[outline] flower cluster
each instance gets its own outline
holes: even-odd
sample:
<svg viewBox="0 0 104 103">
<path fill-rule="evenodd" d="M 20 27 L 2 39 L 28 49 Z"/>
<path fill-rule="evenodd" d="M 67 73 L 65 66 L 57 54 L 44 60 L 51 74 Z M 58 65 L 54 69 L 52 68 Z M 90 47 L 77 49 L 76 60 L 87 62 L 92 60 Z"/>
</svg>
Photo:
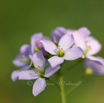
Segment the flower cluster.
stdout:
<svg viewBox="0 0 104 103">
<path fill-rule="evenodd" d="M 97 54 L 101 49 L 101 45 L 94 37 L 90 36 L 91 32 L 85 27 L 83 27 L 77 30 L 67 29 L 66 29 L 62 27 L 59 27 L 52 31 L 52 39 L 51 39 L 44 37 L 42 33 L 38 33 L 34 34 L 31 38 L 31 45 L 26 44 L 21 47 L 20 50 L 20 54 L 13 60 L 13 64 L 21 69 L 14 71 L 13 72 L 11 76 L 11 77 L 13 81 L 20 80 L 36 80 L 33 86 L 33 95 L 36 96 L 44 90 L 46 86 L 46 79 L 50 78 L 50 77 L 60 69 L 61 69 L 61 64 L 63 64 L 65 60 L 66 61 L 70 61 L 78 59 L 78 58 L 83 60 L 85 64 L 86 72 L 87 74 L 91 74 L 93 73 L 99 75 L 103 75 L 104 73 L 104 59 L 99 57 L 94 57 L 93 55 Z"/>
</svg>

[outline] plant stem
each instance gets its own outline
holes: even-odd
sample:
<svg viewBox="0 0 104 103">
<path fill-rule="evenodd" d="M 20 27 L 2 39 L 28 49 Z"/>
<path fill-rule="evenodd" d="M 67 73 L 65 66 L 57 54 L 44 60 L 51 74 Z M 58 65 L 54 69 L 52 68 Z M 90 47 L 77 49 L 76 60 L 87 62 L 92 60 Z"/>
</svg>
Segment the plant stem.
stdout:
<svg viewBox="0 0 104 103">
<path fill-rule="evenodd" d="M 48 78 L 45 79 L 49 80 L 52 84 L 53 82 L 58 88 L 60 91 L 60 88 L 58 84 Z"/>
<path fill-rule="evenodd" d="M 66 69 L 62 74 L 63 76 L 65 74 L 74 68 L 85 59 L 81 58 L 79 58 L 76 63 L 75 63 Z"/>
<path fill-rule="evenodd" d="M 62 75 L 64 75 L 65 74 L 78 65 L 79 62 L 74 63 L 72 66 L 68 67 L 65 71 L 63 71 Z"/>
<path fill-rule="evenodd" d="M 70 87 L 66 94 L 66 96 L 72 91 L 78 87 L 80 85 L 81 85 L 85 78 L 86 77 L 82 77 L 77 83 L 79 85 L 74 85 L 71 89 Z"/>
<path fill-rule="evenodd" d="M 64 87 L 63 82 L 63 78 L 60 72 L 60 69 L 59 72 L 59 80 L 60 90 L 62 103 L 66 103 L 66 99 Z"/>
</svg>

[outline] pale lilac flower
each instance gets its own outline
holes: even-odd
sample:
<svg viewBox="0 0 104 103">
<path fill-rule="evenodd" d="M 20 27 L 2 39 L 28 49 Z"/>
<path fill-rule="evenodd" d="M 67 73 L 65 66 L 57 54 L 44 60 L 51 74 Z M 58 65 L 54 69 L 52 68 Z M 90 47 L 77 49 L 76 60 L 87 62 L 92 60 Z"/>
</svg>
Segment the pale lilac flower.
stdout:
<svg viewBox="0 0 104 103">
<path fill-rule="evenodd" d="M 54 38 L 55 36 L 57 40 L 61 40 L 59 39 L 66 34 L 70 35 L 73 34 L 75 43 L 77 46 L 83 47 L 84 39 L 90 35 L 92 33 L 85 27 L 79 28 L 78 30 L 66 29 L 62 27 L 57 27 L 53 32 L 52 30 L 52 35 Z"/>
<path fill-rule="evenodd" d="M 48 59 L 48 60 L 52 67 L 54 67 L 64 62 L 64 60 L 74 60 L 82 56 L 83 54 L 83 50 L 82 52 L 81 48 L 78 47 L 74 45 L 75 46 L 71 46 L 74 44 L 74 40 L 73 35 L 70 35 L 70 36 L 66 34 L 59 40 L 58 46 L 55 45 L 52 41 L 46 40 L 42 40 L 40 41 L 42 44 L 45 50 L 51 54 L 54 55 L 54 56 Z"/>
<path fill-rule="evenodd" d="M 11 75 L 11 80 L 12 78 L 13 82 L 17 81 L 19 77 L 19 73 L 22 71 L 26 71 L 24 70 L 30 69 L 26 67 L 26 66 L 18 70 L 13 71 Z M 31 64 L 32 66 L 32 63 Z"/>
<path fill-rule="evenodd" d="M 73 34 L 74 38 L 75 44 L 76 45 L 82 48 L 82 49 L 85 48 L 85 42 L 86 38 L 92 33 L 85 27 L 83 27 L 77 30 L 73 30 L 71 34 Z"/>
<path fill-rule="evenodd" d="M 43 55 L 47 55 L 47 53 L 44 49 L 39 41 L 43 39 L 46 39 L 44 38 L 42 33 L 37 33 L 33 35 L 32 34 L 31 41 L 31 48 L 33 55 L 35 51 L 36 52 L 37 52 L 41 50 L 43 54 Z"/>
<path fill-rule="evenodd" d="M 63 36 L 66 34 L 70 35 L 73 34 L 75 45 L 76 45 L 83 49 L 84 47 L 85 49 L 85 39 L 92 33 L 85 27 L 79 28 L 78 30 L 66 29 L 62 27 L 60 27 L 56 28 L 53 32 L 52 30 L 52 36 L 56 37 L 57 41 L 58 40 Z"/>
<path fill-rule="evenodd" d="M 13 60 L 13 64 L 18 67 L 21 67 L 23 69 L 17 70 L 12 72 L 11 77 L 13 81 L 19 80 L 18 79 L 18 75 L 20 71 L 26 70 L 30 68 L 32 64 L 32 62 L 30 57 L 31 53 L 32 55 L 31 48 L 30 46 L 26 44 L 27 45 L 23 45 L 20 50 L 20 54 L 17 56 L 15 60 Z"/>
<path fill-rule="evenodd" d="M 92 70 L 92 74 L 99 75 L 104 75 L 104 59 L 99 57 L 96 57 L 95 60 L 85 59 L 85 64 L 86 70 Z"/>
<path fill-rule="evenodd" d="M 31 60 L 29 56 L 30 55 L 32 54 L 31 49 L 31 47 L 30 46 L 26 44 L 27 45 L 23 45 L 20 49 L 20 54 L 15 58 L 17 59 L 13 60 L 13 64 L 18 67 L 22 67 L 27 66 L 31 64 Z"/>
<path fill-rule="evenodd" d="M 65 35 L 66 34 L 71 34 L 72 32 L 72 30 L 68 30 L 63 27 L 57 27 L 56 29 L 52 31 L 52 36 L 54 37 L 59 41 L 61 37 Z"/>
<path fill-rule="evenodd" d="M 57 67 L 53 68 L 50 66 L 48 68 L 44 69 L 45 64 L 45 60 L 43 56 L 41 51 L 39 52 L 34 53 L 34 54 L 32 58 L 33 63 L 35 68 L 34 70 L 29 70 L 20 72 L 19 75 L 19 79 L 22 80 L 32 80 L 37 79 L 35 82 L 33 86 L 33 95 L 36 96 L 44 90 L 46 86 L 46 82 L 45 78 L 49 78 L 51 76 L 57 71 L 61 68 L 60 67 L 59 64 Z"/>
<path fill-rule="evenodd" d="M 92 60 L 93 60 L 96 58 L 92 56 L 96 54 L 101 50 L 101 44 L 93 37 L 89 36 L 91 32 L 85 27 L 83 27 L 75 31 L 73 31 L 74 41 L 75 39 L 75 45 L 79 46 L 83 51 L 83 58 L 88 58 Z"/>
<path fill-rule="evenodd" d="M 85 47 L 81 50 L 85 51 L 83 52 L 83 56 L 92 60 L 95 60 L 96 58 L 92 56 L 98 53 L 101 49 L 101 44 L 94 38 L 90 36 L 91 37 L 87 37 L 85 43 Z"/>
</svg>

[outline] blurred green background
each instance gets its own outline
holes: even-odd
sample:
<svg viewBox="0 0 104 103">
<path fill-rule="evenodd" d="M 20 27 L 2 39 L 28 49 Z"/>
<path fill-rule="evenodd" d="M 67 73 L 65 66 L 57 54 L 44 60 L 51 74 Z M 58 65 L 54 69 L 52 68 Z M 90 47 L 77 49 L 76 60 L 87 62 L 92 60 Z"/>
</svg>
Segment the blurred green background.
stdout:
<svg viewBox="0 0 104 103">
<path fill-rule="evenodd" d="M 26 81 L 20 81 L 12 82 L 11 78 L 11 74 L 13 70 L 19 69 L 14 66 L 13 67 L 12 61 L 19 52 L 20 46 L 24 44 L 29 44 L 31 35 L 35 33 L 41 32 L 45 35 L 43 36 L 47 36 L 51 37 L 51 31 L 57 27 L 60 26 L 67 28 L 70 28 L 77 29 L 84 26 L 91 30 L 92 36 L 93 36 L 99 40 L 102 45 L 104 45 L 104 0 L 51 0 L 0 0 L 0 103 L 61 103 L 59 91 L 58 91 L 57 87 L 53 86 L 47 86 L 45 91 L 40 94 L 39 96 L 35 97 L 32 94 L 32 86 L 28 86 Z M 104 77 L 91 76 L 83 82 L 80 86 L 70 93 L 67 97 L 67 102 L 70 103 L 104 103 Z M 67 82 L 71 81 L 72 83 L 76 83 L 80 78 L 82 75 L 84 71 L 83 64 L 81 64 L 71 71 L 71 72 L 64 76 L 65 81 Z M 104 50 L 102 47 L 102 51 L 101 52 L 97 54 L 102 57 L 104 57 Z M 51 78 L 51 79 L 57 81 L 57 76 L 56 75 L 52 77 Z M 69 87 L 70 86 L 66 86 L 66 92 Z M 71 61 L 69 65 L 73 64 L 72 63 Z M 67 64 L 65 68 L 68 66 Z"/>
</svg>

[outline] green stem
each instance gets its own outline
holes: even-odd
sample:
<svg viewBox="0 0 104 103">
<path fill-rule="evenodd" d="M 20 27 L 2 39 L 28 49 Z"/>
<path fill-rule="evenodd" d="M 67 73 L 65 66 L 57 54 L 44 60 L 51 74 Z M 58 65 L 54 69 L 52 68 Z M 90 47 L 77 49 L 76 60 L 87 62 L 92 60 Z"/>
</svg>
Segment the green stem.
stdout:
<svg viewBox="0 0 104 103">
<path fill-rule="evenodd" d="M 71 70 L 78 65 L 79 62 L 76 62 L 76 63 L 69 67 L 64 71 L 63 71 L 62 75 L 66 74 L 67 73 Z"/>
<path fill-rule="evenodd" d="M 58 88 L 60 91 L 60 88 L 58 84 L 48 78 L 45 78 L 52 83 L 54 83 Z"/>
<path fill-rule="evenodd" d="M 76 63 L 75 63 L 66 69 L 62 74 L 63 75 L 67 73 L 74 68 L 85 59 L 81 58 L 79 58 Z"/>
<path fill-rule="evenodd" d="M 66 94 L 66 96 L 72 91 L 78 87 L 80 85 L 81 85 L 85 78 L 86 77 L 82 77 L 77 83 L 79 85 L 74 85 L 71 89 L 70 87 Z"/>
<path fill-rule="evenodd" d="M 59 80 L 60 90 L 62 103 L 66 103 L 66 99 L 64 87 L 63 82 L 63 78 L 61 74 L 59 73 Z M 60 72 L 60 70 L 58 71 Z"/>
</svg>

